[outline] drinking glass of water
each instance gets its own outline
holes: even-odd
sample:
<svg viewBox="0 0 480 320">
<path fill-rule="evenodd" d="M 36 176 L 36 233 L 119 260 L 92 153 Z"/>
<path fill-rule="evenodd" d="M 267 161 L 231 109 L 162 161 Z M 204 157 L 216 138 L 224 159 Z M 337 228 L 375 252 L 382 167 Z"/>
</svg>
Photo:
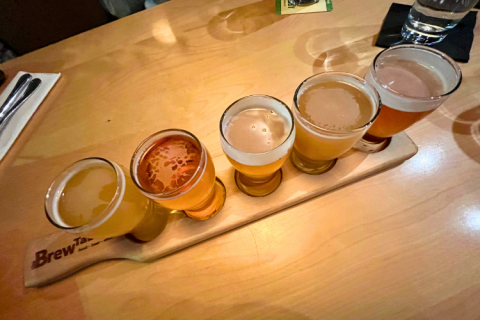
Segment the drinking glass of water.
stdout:
<svg viewBox="0 0 480 320">
<path fill-rule="evenodd" d="M 402 33 L 404 40 L 418 44 L 424 44 L 431 45 L 442 41 L 447 35 L 449 30 L 453 29 L 468 12 L 476 5 L 479 0 L 416 0 L 409 13 L 408 17 L 403 26 Z"/>
</svg>

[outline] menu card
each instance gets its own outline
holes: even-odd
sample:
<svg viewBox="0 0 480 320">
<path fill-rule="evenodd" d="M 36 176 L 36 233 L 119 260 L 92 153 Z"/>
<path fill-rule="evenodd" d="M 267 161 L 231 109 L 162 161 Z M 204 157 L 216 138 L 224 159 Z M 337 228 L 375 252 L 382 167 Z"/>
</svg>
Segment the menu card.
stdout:
<svg viewBox="0 0 480 320">
<path fill-rule="evenodd" d="M 306 13 L 321 12 L 328 11 L 328 12 L 333 10 L 332 0 L 312 0 L 312 4 L 304 5 L 296 5 L 294 0 L 276 0 L 276 14 L 278 15 L 293 14 Z M 300 2 L 308 3 L 309 2 L 304 0 Z"/>
</svg>

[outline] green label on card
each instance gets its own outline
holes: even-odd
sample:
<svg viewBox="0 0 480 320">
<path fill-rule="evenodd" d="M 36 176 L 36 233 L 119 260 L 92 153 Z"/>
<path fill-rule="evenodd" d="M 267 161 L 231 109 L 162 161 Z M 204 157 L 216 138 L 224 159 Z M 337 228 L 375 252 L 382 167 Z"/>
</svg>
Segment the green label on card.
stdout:
<svg viewBox="0 0 480 320">
<path fill-rule="evenodd" d="M 276 0 L 276 15 L 294 14 L 305 13 L 319 12 L 332 11 L 333 9 L 332 0 L 311 0 L 311 4 L 307 4 L 310 2 L 307 0 L 300 1 L 290 0 Z M 298 3 L 302 3 L 299 6 Z"/>
</svg>

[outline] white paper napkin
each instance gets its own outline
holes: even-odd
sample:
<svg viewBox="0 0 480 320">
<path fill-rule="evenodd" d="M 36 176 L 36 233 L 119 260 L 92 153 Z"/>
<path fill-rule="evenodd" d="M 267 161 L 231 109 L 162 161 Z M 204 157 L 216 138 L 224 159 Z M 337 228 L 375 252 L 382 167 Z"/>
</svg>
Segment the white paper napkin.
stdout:
<svg viewBox="0 0 480 320">
<path fill-rule="evenodd" d="M 44 99 L 60 77 L 60 74 L 32 73 L 33 78 L 38 78 L 42 80 L 42 82 L 40 86 L 28 100 L 17 110 L 6 125 L 6 127 L 0 133 L 0 160 L 2 160 L 5 155 L 13 144 L 16 139 Z M 0 107 L 13 89 L 18 80 L 25 72 L 19 72 L 0 95 Z"/>
</svg>

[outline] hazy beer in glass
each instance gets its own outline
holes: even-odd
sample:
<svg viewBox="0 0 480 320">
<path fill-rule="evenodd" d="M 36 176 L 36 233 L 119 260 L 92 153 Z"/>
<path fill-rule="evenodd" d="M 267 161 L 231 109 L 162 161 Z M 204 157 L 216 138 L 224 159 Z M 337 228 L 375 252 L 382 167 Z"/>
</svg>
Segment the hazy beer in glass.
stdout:
<svg viewBox="0 0 480 320">
<path fill-rule="evenodd" d="M 363 140 L 378 143 L 406 129 L 438 108 L 452 93 L 458 89 L 461 83 L 462 75 L 459 66 L 447 55 L 437 50 L 428 47 L 416 45 L 400 45 L 384 50 L 377 55 L 364 78 L 375 87 L 379 93 L 383 104 L 378 118 L 368 131 Z"/>
<path fill-rule="evenodd" d="M 251 95 L 238 100 L 225 110 L 220 121 L 220 136 L 222 148 L 228 159 L 235 169 L 235 180 L 239 189 L 246 194 L 252 196 L 266 196 L 278 188 L 282 180 L 282 173 L 281 168 L 291 152 L 295 136 L 293 115 L 289 108 L 284 103 L 277 99 L 266 95 Z"/>
<path fill-rule="evenodd" d="M 315 75 L 302 82 L 296 90 L 294 98 L 294 112 L 296 131 L 296 137 L 292 154 L 291 160 L 295 167 L 301 171 L 310 174 L 319 174 L 329 171 L 335 164 L 337 158 L 348 151 L 363 135 L 377 117 L 379 110 L 379 96 L 375 89 L 363 79 L 352 74 L 337 72 L 328 72 Z"/>
<path fill-rule="evenodd" d="M 149 241 L 155 238 L 163 229 L 167 221 L 169 210 L 158 205 L 151 201 L 139 192 L 130 178 L 119 165 L 101 158 L 88 158 L 76 162 L 62 172 L 51 185 L 46 195 L 45 206 L 47 217 L 52 224 L 62 230 L 70 233 L 79 234 L 87 237 L 104 238 L 113 237 L 125 234 L 130 234 L 136 239 L 142 241 Z"/>
<path fill-rule="evenodd" d="M 144 195 L 170 209 L 183 210 L 188 217 L 197 220 L 206 220 L 217 214 L 225 204 L 226 192 L 223 183 L 216 177 L 213 161 L 207 149 L 192 133 L 179 129 L 169 129 L 153 134 L 141 143 L 132 157 L 130 169 L 133 181 Z"/>
</svg>

